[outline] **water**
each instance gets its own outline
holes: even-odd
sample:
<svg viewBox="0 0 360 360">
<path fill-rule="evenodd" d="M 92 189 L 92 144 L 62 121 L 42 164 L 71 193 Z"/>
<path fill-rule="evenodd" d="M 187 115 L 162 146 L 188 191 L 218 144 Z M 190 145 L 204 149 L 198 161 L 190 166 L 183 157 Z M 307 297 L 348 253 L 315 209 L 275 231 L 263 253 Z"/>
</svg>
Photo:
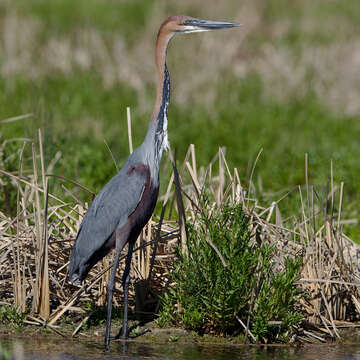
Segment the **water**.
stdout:
<svg viewBox="0 0 360 360">
<path fill-rule="evenodd" d="M 298 348 L 273 346 L 263 347 L 251 346 L 200 344 L 202 345 L 173 343 L 169 344 L 148 344 L 136 342 L 112 342 L 111 352 L 105 352 L 104 347 L 94 342 L 88 342 L 41 339 L 34 336 L 34 339 L 0 339 L 0 360 L 1 358 L 1 348 L 12 351 L 16 359 L 33 360 L 97 360 L 134 359 L 138 360 L 145 359 L 177 360 L 181 359 L 188 360 L 192 359 L 199 360 L 226 360 L 230 359 L 257 360 L 282 359 L 290 360 L 294 359 L 305 360 L 360 360 L 360 344 L 348 345 L 311 345 Z"/>
</svg>

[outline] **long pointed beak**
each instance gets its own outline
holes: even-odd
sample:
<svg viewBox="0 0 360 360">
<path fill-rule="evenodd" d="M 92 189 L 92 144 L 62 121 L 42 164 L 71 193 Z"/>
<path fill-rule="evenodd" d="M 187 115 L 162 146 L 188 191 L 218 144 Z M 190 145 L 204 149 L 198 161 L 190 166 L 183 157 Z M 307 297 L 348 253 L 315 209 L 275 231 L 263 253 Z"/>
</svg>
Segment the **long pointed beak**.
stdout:
<svg viewBox="0 0 360 360">
<path fill-rule="evenodd" d="M 208 30 L 224 29 L 229 28 L 241 26 L 242 25 L 238 23 L 226 22 L 214 21 L 210 20 L 190 19 L 192 20 L 187 20 L 186 25 L 192 26 L 199 29 Z"/>
</svg>

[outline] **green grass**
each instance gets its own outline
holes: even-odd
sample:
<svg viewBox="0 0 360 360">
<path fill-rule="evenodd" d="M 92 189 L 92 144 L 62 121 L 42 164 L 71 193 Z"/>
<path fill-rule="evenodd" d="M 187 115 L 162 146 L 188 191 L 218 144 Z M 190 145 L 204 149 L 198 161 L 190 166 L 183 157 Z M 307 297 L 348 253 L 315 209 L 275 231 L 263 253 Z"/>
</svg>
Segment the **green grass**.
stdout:
<svg viewBox="0 0 360 360">
<path fill-rule="evenodd" d="M 197 109 L 189 112 L 185 109 L 171 110 L 171 120 L 170 129 L 176 129 L 171 137 L 173 143 L 180 144 L 187 138 L 196 144 L 202 162 L 208 162 L 217 147 L 224 144 L 227 148 L 227 156 L 231 165 L 239 167 L 241 173 L 245 173 L 249 159 L 254 159 L 261 148 L 264 150 L 256 170 L 256 175 L 261 177 L 265 188 L 270 188 L 277 191 L 283 188 L 304 182 L 304 154 L 309 153 L 311 167 L 310 172 L 310 181 L 316 183 L 325 185 L 329 178 L 331 160 L 333 160 L 336 181 L 345 180 L 349 191 L 357 189 L 356 175 L 360 170 L 360 165 L 356 159 L 360 154 L 360 144 L 356 141 L 355 134 L 360 132 L 359 118 L 336 115 L 319 102 L 311 91 L 305 98 L 294 98 L 286 103 L 280 103 L 274 100 L 265 100 L 261 99 L 262 87 L 261 81 L 255 74 L 239 82 L 227 81 L 219 91 L 219 95 L 214 105 L 216 112 Z"/>
<path fill-rule="evenodd" d="M 294 0 L 290 2 L 285 0 L 272 0 L 265 1 L 260 9 L 263 24 L 267 31 L 250 33 L 249 36 L 253 39 L 254 43 L 261 46 L 263 43 L 264 39 L 270 39 L 272 43 L 285 45 L 294 48 L 308 46 L 319 46 L 330 45 L 336 41 L 348 41 L 355 33 L 359 31 L 360 15 L 360 3 L 356 0 L 352 0 L 345 2 L 338 0 L 321 1 L 301 0 Z M 286 31 L 280 31 L 281 35 L 277 34 L 273 30 L 273 26 L 280 22 L 286 23 Z"/>
<path fill-rule="evenodd" d="M 123 1 L 109 0 L 78 0 L 74 1 L 68 0 L 54 0 L 50 1 L 42 0 L 15 0 L 13 5 L 19 13 L 30 14 L 41 20 L 46 27 L 48 34 L 54 33 L 66 35 L 79 28 L 87 27 L 94 28 L 102 32 L 120 32 L 129 42 L 135 40 L 138 33 L 143 29 L 146 19 L 152 7 L 152 1 L 142 0 Z"/>
<path fill-rule="evenodd" d="M 360 16 L 360 3 L 357 1 L 348 1 L 350 2 L 337 1 L 331 0 L 333 1 L 319 2 L 319 3 L 316 9 L 316 15 L 324 19 L 327 17 L 331 17 L 334 19 L 337 17 L 341 17 L 344 21 L 349 22 L 354 26 L 354 31 L 355 29 L 359 30 Z M 333 26 L 336 27 L 336 25 Z"/>
<path fill-rule="evenodd" d="M 229 77 L 219 89 L 216 101 L 209 109 L 192 103 L 189 107 L 172 104 L 169 116 L 169 135 L 172 147 L 178 149 L 178 159 L 182 158 L 190 143 L 195 143 L 197 150 L 198 164 L 207 165 L 219 146 L 226 146 L 229 165 L 238 167 L 241 177 L 249 177 L 249 163 L 254 161 L 260 149 L 264 149 L 255 171 L 255 181 L 261 180 L 265 191 L 280 191 L 304 183 L 304 154 L 309 153 L 310 171 L 310 182 L 318 186 L 325 186 L 329 183 L 331 159 L 334 166 L 335 182 L 345 181 L 345 205 L 349 216 L 358 216 L 358 204 L 360 200 L 360 186 L 356 175 L 360 173 L 360 145 L 356 139 L 356 134 L 360 133 L 360 123 L 356 117 L 336 115 L 319 102 L 311 90 L 305 98 L 294 98 L 284 104 L 270 99 L 265 100 L 260 96 L 263 90 L 261 79 L 255 74 L 235 82 Z M 58 150 L 62 152 L 62 157 L 53 172 L 74 179 L 97 192 L 115 172 L 115 168 L 104 142 L 105 138 L 121 166 L 128 155 L 128 146 L 125 109 L 129 104 L 136 109 L 137 94 L 124 84 L 116 86 L 110 90 L 104 89 L 96 73 L 80 73 L 70 78 L 60 75 L 47 77 L 39 84 L 21 79 L 15 79 L 10 87 L 0 80 L 0 91 L 5 95 L 0 102 L 0 119 L 21 113 L 33 112 L 36 118 L 3 125 L 0 129 L 4 137 L 23 136 L 34 137 L 37 128 L 41 127 L 45 136 L 44 144 L 47 164 Z M 133 114 L 133 133 L 136 146 L 140 144 L 146 132 L 148 118 L 142 116 L 135 110 Z"/>
<path fill-rule="evenodd" d="M 117 159 L 124 160 L 128 154 L 127 131 L 125 117 L 125 110 L 128 105 L 136 106 L 136 93 L 126 85 L 115 86 L 110 90 L 104 89 L 100 78 L 94 73 L 79 73 L 74 77 L 68 77 L 59 74 L 47 77 L 40 83 L 29 81 L 22 78 L 14 78 L 10 84 L 0 80 L 0 92 L 4 95 L 0 100 L 0 118 L 4 119 L 20 113 L 33 113 L 34 117 L 26 120 L 0 126 L 0 131 L 4 138 L 19 137 L 25 136 L 31 138 L 36 137 L 36 129 L 41 127 L 44 135 L 44 146 L 46 163 L 50 162 L 57 151 L 61 151 L 62 155 L 55 172 L 71 178 L 97 191 L 114 172 L 115 168 L 104 143 L 104 138 L 108 142 Z M 140 121 L 135 117 L 134 122 L 140 127 Z M 148 122 L 144 121 L 143 126 Z"/>
</svg>

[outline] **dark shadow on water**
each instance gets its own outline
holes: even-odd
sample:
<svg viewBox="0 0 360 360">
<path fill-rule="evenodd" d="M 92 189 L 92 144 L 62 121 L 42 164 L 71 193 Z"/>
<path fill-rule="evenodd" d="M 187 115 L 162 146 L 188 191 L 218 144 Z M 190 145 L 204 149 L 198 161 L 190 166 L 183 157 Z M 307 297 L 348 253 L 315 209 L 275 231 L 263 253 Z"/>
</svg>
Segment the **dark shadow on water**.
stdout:
<svg viewBox="0 0 360 360">
<path fill-rule="evenodd" d="M 128 359 L 137 359 L 190 360 L 226 360 L 230 359 L 259 360 L 279 359 L 290 360 L 296 359 L 305 360 L 360 360 L 360 344 L 354 345 L 311 345 L 297 348 L 291 347 L 280 347 L 270 346 L 266 347 L 204 344 L 184 344 L 180 343 L 158 344 L 152 344 L 128 341 L 112 341 L 111 346 L 111 351 L 107 352 L 103 346 L 95 342 L 87 341 L 55 340 L 37 338 L 31 339 L 16 339 L 2 338 L 0 342 L 0 359 L 3 359 L 2 350 L 13 354 L 15 360 L 22 358 L 28 360 L 89 360 L 102 359 L 109 360 Z"/>
</svg>

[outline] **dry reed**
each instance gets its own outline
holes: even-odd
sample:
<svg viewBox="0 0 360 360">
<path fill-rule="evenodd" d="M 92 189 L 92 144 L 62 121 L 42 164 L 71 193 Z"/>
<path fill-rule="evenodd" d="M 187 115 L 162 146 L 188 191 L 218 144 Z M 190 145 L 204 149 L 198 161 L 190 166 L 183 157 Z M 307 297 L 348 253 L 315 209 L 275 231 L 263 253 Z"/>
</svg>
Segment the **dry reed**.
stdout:
<svg viewBox="0 0 360 360">
<path fill-rule="evenodd" d="M 297 188 L 300 204 L 300 216 L 283 219 L 281 212 L 281 203 L 291 192 L 266 207 L 261 206 L 255 196 L 252 180 L 253 168 L 247 186 L 241 182 L 238 169 L 229 169 L 222 147 L 207 167 L 197 167 L 195 146 L 191 144 L 179 170 L 171 153 L 172 170 L 166 192 L 159 199 L 162 209 L 160 218 L 155 215 L 144 228 L 136 243 L 130 276 L 135 284 L 130 295 L 137 312 L 142 313 L 158 307 L 158 297 L 169 284 L 169 275 L 177 246 L 186 252 L 186 222 L 194 222 L 197 209 L 201 206 L 201 197 L 206 192 L 208 209 L 227 204 L 241 203 L 249 219 L 254 241 L 270 243 L 276 247 L 273 270 L 283 269 L 286 256 L 302 258 L 303 264 L 297 286 L 303 290 L 299 303 L 312 330 L 301 328 L 298 340 L 306 342 L 323 341 L 326 336 L 333 338 L 339 337 L 339 326 L 347 326 L 360 318 L 360 289 L 359 248 L 342 231 L 341 213 L 343 205 L 344 183 L 339 188 L 335 187 L 331 173 L 331 188 L 323 203 L 319 201 L 315 187 L 308 182 L 308 159 L 305 159 L 305 186 Z M 24 175 L 22 161 L 25 144 L 20 153 L 20 166 L 16 175 L 0 168 L 0 176 L 10 178 L 17 190 L 17 215 L 13 217 L 0 213 L 0 301 L 11 304 L 28 315 L 27 322 L 35 324 L 45 324 L 55 331 L 54 324 L 59 322 L 66 312 L 83 313 L 80 322 L 86 317 L 84 306 L 89 301 L 103 306 L 106 301 L 106 287 L 112 262 L 109 255 L 91 270 L 84 285 L 77 287 L 69 283 L 67 277 L 70 252 L 86 208 L 80 202 L 66 203 L 48 191 L 48 183 L 54 179 L 48 176 L 51 170 L 45 166 L 40 130 L 37 144 L 32 145 L 33 168 L 31 174 Z M 122 290 L 120 278 L 124 265 L 121 260 L 114 295 L 115 306 L 122 303 Z M 131 126 L 128 112 L 129 134 Z"/>
</svg>

